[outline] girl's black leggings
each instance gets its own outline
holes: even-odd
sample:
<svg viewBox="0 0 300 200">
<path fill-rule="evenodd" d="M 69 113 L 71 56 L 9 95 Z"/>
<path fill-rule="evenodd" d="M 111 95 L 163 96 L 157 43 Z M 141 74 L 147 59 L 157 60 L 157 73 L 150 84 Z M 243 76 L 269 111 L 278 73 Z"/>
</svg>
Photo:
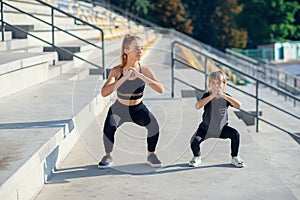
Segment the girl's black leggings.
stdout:
<svg viewBox="0 0 300 200">
<path fill-rule="evenodd" d="M 154 152 L 158 141 L 159 135 L 159 126 L 157 121 L 153 114 L 152 114 L 142 102 L 137 105 L 133 106 L 128 106 L 124 105 L 117 101 L 110 107 L 107 115 L 104 126 L 103 132 L 104 132 L 103 136 L 103 140 L 106 153 L 112 152 L 114 143 L 114 138 L 116 130 L 120 126 L 125 122 L 133 122 L 138 125 L 142 126 L 146 128 L 148 133 L 147 138 L 147 146 L 149 152 Z"/>
<path fill-rule="evenodd" d="M 240 140 L 240 136 L 239 132 L 235 129 L 227 125 L 225 125 L 222 130 L 220 135 L 219 138 L 224 139 L 228 139 L 228 137 L 231 141 L 231 156 L 234 157 L 238 155 L 239 146 Z M 207 136 L 207 131 L 199 127 L 198 128 L 196 132 L 193 136 L 191 140 L 191 148 L 194 156 L 200 156 L 200 145 L 204 140 L 208 138 L 213 138 L 208 135 Z"/>
</svg>

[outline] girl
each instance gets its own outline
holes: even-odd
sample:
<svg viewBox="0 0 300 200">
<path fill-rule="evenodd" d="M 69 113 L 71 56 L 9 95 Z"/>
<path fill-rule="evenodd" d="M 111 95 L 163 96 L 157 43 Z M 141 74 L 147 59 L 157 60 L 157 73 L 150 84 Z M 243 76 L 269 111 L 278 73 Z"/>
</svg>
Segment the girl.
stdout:
<svg viewBox="0 0 300 200">
<path fill-rule="evenodd" d="M 115 131 L 125 122 L 133 122 L 146 128 L 148 132 L 147 140 L 148 150 L 148 155 L 147 160 L 150 165 L 154 167 L 160 167 L 161 163 L 154 152 L 159 138 L 159 126 L 157 121 L 153 114 L 149 111 L 142 101 L 145 84 L 149 85 L 154 90 L 159 93 L 164 93 L 164 87 L 155 76 L 152 70 L 148 67 L 141 65 L 140 62 L 143 55 L 143 48 L 142 39 L 136 35 L 126 34 L 123 40 L 121 54 L 121 64 L 111 69 L 107 80 L 103 86 L 101 92 L 102 96 L 107 96 L 111 94 L 115 91 L 117 91 L 117 99 L 113 105 L 109 109 L 105 122 L 103 132 L 104 132 L 103 139 L 106 155 L 101 160 L 98 165 L 99 168 L 105 168 L 110 166 L 113 162 L 112 153 L 114 142 Z"/>
<path fill-rule="evenodd" d="M 194 167 L 198 166 L 201 162 L 200 151 L 200 145 L 205 139 L 210 138 L 220 138 L 225 139 L 229 138 L 231 141 L 231 154 L 232 158 L 231 162 L 234 166 L 239 167 L 244 167 L 245 165 L 242 159 L 238 155 L 239 146 L 240 140 L 240 135 L 238 131 L 232 127 L 228 126 L 228 107 L 231 106 L 238 108 L 240 108 L 241 104 L 240 102 L 226 93 L 226 77 L 222 71 L 217 71 L 211 73 L 209 77 L 209 87 L 210 91 L 203 94 L 201 100 L 195 104 L 195 108 L 198 110 L 204 106 L 203 120 L 200 124 L 196 132 L 193 136 L 191 140 L 191 149 L 194 156 L 190 162 L 189 161 L 189 166 Z"/>
</svg>

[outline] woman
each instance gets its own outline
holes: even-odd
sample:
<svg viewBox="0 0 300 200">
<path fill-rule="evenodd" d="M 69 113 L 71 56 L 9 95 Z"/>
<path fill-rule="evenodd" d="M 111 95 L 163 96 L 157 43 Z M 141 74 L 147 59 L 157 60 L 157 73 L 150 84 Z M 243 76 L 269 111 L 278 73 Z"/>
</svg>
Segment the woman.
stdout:
<svg viewBox="0 0 300 200">
<path fill-rule="evenodd" d="M 159 136 L 159 126 L 157 121 L 153 114 L 152 114 L 142 102 L 144 89 L 146 84 L 150 86 L 154 90 L 159 93 L 164 93 L 164 87 L 155 76 L 153 72 L 149 67 L 141 65 L 140 61 L 141 61 L 143 54 L 143 43 L 141 38 L 135 35 L 130 34 L 126 34 L 123 40 L 121 56 L 121 64 L 112 68 L 110 72 L 107 80 L 103 86 L 101 92 L 102 96 L 107 96 L 111 94 L 115 91 L 117 91 L 117 99 L 113 105 L 109 109 L 105 122 L 103 132 L 104 132 L 103 139 L 106 155 L 101 160 L 98 165 L 99 168 L 107 168 L 113 163 L 112 154 L 113 149 L 115 132 L 124 122 L 133 122 L 146 128 L 148 132 L 147 138 L 148 154 L 147 160 L 150 165 L 154 167 L 160 167 L 161 163 L 154 152 L 155 151 Z"/>
</svg>

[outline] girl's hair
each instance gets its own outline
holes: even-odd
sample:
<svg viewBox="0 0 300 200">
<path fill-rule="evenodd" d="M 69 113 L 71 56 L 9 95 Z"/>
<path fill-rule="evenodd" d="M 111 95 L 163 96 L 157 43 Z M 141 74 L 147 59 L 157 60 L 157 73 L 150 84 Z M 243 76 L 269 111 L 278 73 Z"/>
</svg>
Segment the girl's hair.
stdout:
<svg viewBox="0 0 300 200">
<path fill-rule="evenodd" d="M 132 41 L 137 40 L 143 41 L 142 40 L 140 37 L 133 34 L 127 33 L 124 37 L 122 44 L 121 55 L 121 62 L 120 67 L 124 67 L 126 65 L 127 61 L 127 57 L 128 57 L 126 53 L 125 54 L 125 49 L 128 49 Z"/>
<path fill-rule="evenodd" d="M 211 72 L 209 76 L 209 82 L 214 81 L 212 80 L 217 80 L 224 83 L 224 90 L 226 87 L 226 75 L 221 71 L 213 71 L 215 72 Z"/>
<path fill-rule="evenodd" d="M 211 72 L 209 76 L 209 82 L 213 80 L 217 80 L 223 82 L 225 85 L 226 83 L 226 75 L 221 71 L 213 71 L 215 72 Z"/>
</svg>

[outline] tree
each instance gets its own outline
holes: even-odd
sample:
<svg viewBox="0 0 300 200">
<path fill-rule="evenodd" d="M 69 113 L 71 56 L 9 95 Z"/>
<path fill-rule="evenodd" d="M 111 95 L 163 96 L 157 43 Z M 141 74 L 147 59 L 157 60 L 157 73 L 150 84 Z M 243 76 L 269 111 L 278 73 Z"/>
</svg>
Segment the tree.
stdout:
<svg viewBox="0 0 300 200">
<path fill-rule="evenodd" d="M 133 14 L 141 16 L 146 16 L 148 13 L 148 9 L 149 11 L 150 4 L 149 0 L 128 0 L 124 1 L 114 0 L 110 0 L 110 4 L 111 3 L 118 7 L 128 11 L 132 13 Z"/>
<path fill-rule="evenodd" d="M 152 4 L 151 10 L 149 14 L 156 18 L 152 18 L 152 21 L 161 26 L 167 28 L 173 28 L 177 30 L 178 31 L 183 32 L 188 34 L 192 34 L 193 27 L 191 25 L 191 19 L 186 18 L 186 12 L 180 0 L 152 0 Z"/>
<path fill-rule="evenodd" d="M 212 24 L 211 22 L 212 14 L 213 13 L 216 6 L 215 4 L 215 0 L 206 1 L 204 0 L 182 0 L 184 7 L 188 10 L 187 14 L 192 20 L 193 31 L 192 35 L 194 38 L 199 40 L 210 45 L 215 46 L 217 45 L 217 32 L 215 28 Z"/>
<path fill-rule="evenodd" d="M 248 48 L 254 48 L 258 45 L 271 43 L 277 41 L 285 41 L 291 39 L 300 39 L 299 14 L 300 10 L 299 1 L 269 0 L 240 0 L 244 7 L 243 12 L 239 16 L 238 21 L 239 25 L 246 29 L 248 33 L 249 40 L 248 41 Z"/>
<path fill-rule="evenodd" d="M 189 12 L 188 13 L 193 21 L 192 25 L 194 26 L 193 36 L 203 42 L 211 45 L 220 49 L 228 48 L 233 47 L 242 48 L 246 46 L 247 40 L 247 32 L 241 29 L 236 22 L 236 18 L 242 10 L 242 6 L 237 4 L 237 0 L 212 0 L 208 1 L 202 0 L 183 0 L 185 6 Z"/>
<path fill-rule="evenodd" d="M 242 48 L 246 47 L 247 41 L 247 32 L 244 30 L 240 30 L 236 23 L 236 16 L 243 10 L 242 6 L 237 4 L 237 0 L 217 0 L 217 5 L 215 9 L 214 13 L 212 17 L 211 22 L 215 28 L 217 32 L 217 47 L 220 49 L 236 47 L 237 48 Z"/>
</svg>

